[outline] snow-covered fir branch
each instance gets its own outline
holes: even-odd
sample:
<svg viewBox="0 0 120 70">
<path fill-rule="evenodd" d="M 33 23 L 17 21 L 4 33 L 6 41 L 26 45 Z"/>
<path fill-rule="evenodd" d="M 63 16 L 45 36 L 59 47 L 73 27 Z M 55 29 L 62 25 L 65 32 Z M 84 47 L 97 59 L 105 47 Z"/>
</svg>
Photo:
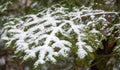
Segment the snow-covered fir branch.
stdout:
<svg viewBox="0 0 120 70">
<path fill-rule="evenodd" d="M 106 20 L 105 15 L 106 14 L 116 14 L 116 12 L 106 12 L 102 10 L 93 10 L 93 9 L 88 7 L 84 7 L 84 6 L 80 8 L 74 7 L 72 11 L 68 10 L 70 9 L 63 6 L 56 6 L 56 5 L 52 7 L 39 12 L 38 14 L 33 14 L 27 15 L 21 18 L 10 18 L 10 21 L 4 25 L 4 34 L 2 38 L 2 39 L 6 41 L 6 46 L 8 47 L 12 47 L 16 49 L 15 53 L 21 55 L 20 53 L 24 53 L 20 58 L 24 59 L 22 60 L 28 60 L 26 59 L 33 58 L 31 59 L 38 58 L 35 61 L 34 65 L 37 66 L 40 64 L 43 64 L 48 61 L 55 62 L 56 62 L 56 57 L 62 56 L 67 57 L 71 51 L 72 50 L 71 47 L 77 47 L 78 49 L 76 52 L 76 53 L 80 59 L 84 59 L 86 56 L 90 56 L 88 55 L 89 51 L 90 53 L 94 52 L 97 48 L 102 48 L 101 40 L 105 39 L 105 35 L 109 35 L 109 31 L 108 33 L 105 31 L 108 24 L 109 26 L 109 21 Z M 96 27 L 97 25 L 97 29 Z"/>
</svg>

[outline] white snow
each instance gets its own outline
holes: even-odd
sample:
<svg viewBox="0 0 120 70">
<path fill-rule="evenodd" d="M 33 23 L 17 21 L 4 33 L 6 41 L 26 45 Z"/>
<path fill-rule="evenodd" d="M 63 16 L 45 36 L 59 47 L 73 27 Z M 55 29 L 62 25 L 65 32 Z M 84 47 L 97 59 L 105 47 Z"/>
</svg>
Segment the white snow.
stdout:
<svg viewBox="0 0 120 70">
<path fill-rule="evenodd" d="M 91 31 L 91 33 L 99 33 L 99 31 L 97 31 L 94 27 Z"/>
<path fill-rule="evenodd" d="M 5 60 L 4 57 L 1 57 L 0 60 L 0 64 L 1 66 L 5 64 Z"/>
</svg>

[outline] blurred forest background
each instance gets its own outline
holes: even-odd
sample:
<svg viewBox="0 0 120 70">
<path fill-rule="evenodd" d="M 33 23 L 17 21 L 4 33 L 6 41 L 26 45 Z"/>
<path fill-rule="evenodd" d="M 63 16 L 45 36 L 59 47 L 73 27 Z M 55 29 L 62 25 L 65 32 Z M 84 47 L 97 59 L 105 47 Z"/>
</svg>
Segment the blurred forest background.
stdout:
<svg viewBox="0 0 120 70">
<path fill-rule="evenodd" d="M 9 48 L 6 49 L 5 45 L 4 47 L 4 43 L 1 39 L 2 36 L 1 36 L 3 32 L 2 28 L 5 22 L 6 23 L 8 21 L 8 17 L 19 17 L 29 14 L 35 14 L 41 10 L 42 9 L 47 8 L 55 4 L 59 3 L 63 3 L 68 4 L 66 5 L 70 8 L 74 6 L 83 6 L 83 5 L 88 7 L 91 6 L 92 6 L 93 9 L 101 9 L 107 11 L 111 11 L 120 12 L 120 0 L 0 0 L 0 70 L 32 70 L 32 62 L 22 62 L 22 60 L 13 60 L 15 59 L 14 56 L 15 56 L 14 54 L 14 50 Z M 84 65 L 82 66 L 76 65 L 76 63 L 72 61 L 66 61 L 66 59 L 62 59 L 62 57 L 60 58 L 59 59 L 57 64 L 49 64 L 49 63 L 35 70 L 86 70 L 89 69 L 84 66 Z M 120 57 L 119 55 L 115 55 L 116 58 L 114 58 L 110 60 L 114 63 L 110 65 L 109 64 L 108 70 L 112 70 L 112 69 L 116 70 L 120 70 Z M 91 69 L 94 70 L 98 70 L 96 69 Z M 110 54 L 106 55 L 109 56 L 109 55 Z M 98 64 L 101 65 L 103 64 Z M 101 51 L 100 53 L 102 53 Z M 120 54 L 119 52 L 118 54 Z M 101 59 L 100 57 L 99 59 Z M 102 61 L 104 61 L 103 59 Z"/>
</svg>

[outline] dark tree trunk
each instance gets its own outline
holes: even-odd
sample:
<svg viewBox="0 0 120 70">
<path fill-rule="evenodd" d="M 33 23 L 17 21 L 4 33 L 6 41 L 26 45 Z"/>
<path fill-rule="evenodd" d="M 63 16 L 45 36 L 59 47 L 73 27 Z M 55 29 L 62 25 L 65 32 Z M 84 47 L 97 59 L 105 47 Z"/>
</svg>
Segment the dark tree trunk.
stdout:
<svg viewBox="0 0 120 70">
<path fill-rule="evenodd" d="M 116 45 L 116 41 L 111 41 L 108 36 L 108 40 L 103 40 L 102 43 L 104 48 L 102 49 L 98 49 L 96 52 L 97 57 L 96 58 L 91 64 L 90 70 L 113 70 L 112 67 L 113 69 L 113 65 L 110 65 L 113 63 L 108 64 L 110 60 L 110 59 L 113 55 L 112 56 L 113 49 Z"/>
</svg>

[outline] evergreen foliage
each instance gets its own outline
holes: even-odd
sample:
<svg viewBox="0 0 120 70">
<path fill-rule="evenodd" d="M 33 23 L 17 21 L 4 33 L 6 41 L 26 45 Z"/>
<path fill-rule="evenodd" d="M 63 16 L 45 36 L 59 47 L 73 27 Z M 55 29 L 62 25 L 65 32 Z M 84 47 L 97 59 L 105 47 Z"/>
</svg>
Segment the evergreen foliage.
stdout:
<svg viewBox="0 0 120 70">
<path fill-rule="evenodd" d="M 42 65 L 46 63 L 56 63 L 56 65 L 60 57 L 63 57 L 67 59 L 72 56 L 75 58 L 75 61 L 78 66 L 90 66 L 92 61 L 94 63 L 97 61 L 102 57 L 106 57 L 105 55 L 110 55 L 110 57 L 107 57 L 105 64 L 109 61 L 111 57 L 119 57 L 120 49 L 120 19 L 119 12 L 112 12 L 117 10 L 114 7 L 113 9 L 114 5 L 113 3 L 111 7 L 108 3 L 109 2 L 105 2 L 98 0 L 89 0 L 91 1 L 85 0 L 84 3 L 84 7 L 82 3 L 82 0 L 65 0 L 59 1 L 55 0 L 46 0 L 42 1 L 34 0 L 36 1 L 32 2 L 30 6 L 27 6 L 23 7 L 19 5 L 17 5 L 16 3 L 17 8 L 13 7 L 12 9 L 14 9 L 15 13 L 19 13 L 19 15 L 13 15 L 13 11 L 9 14 L 5 13 L 8 12 L 11 8 L 11 7 L 6 6 L 8 5 L 12 6 L 12 4 L 10 4 L 15 2 L 8 2 L 3 5 L 0 6 L 1 10 L 0 11 L 1 15 L 9 15 L 9 17 L 7 17 L 7 21 L 3 20 L 4 22 L 2 23 L 5 23 L 3 28 L 4 32 L 2 36 L 2 40 L 5 41 L 5 47 L 7 48 L 14 49 L 16 54 L 17 58 L 22 59 L 25 63 L 25 61 L 28 62 L 32 61 L 32 64 L 33 62 L 35 68 L 39 67 L 39 65 Z M 103 68 L 104 70 L 104 66 L 99 67 L 100 64 L 96 65 L 97 68 Z M 106 7 L 102 7 L 101 3 L 108 4 L 104 6 Z M 20 12 L 20 11 L 16 9 L 19 8 L 24 11 Z M 19 16 L 20 17 L 15 17 L 15 16 Z M 94 64 L 93 65 L 95 68 Z"/>
</svg>

